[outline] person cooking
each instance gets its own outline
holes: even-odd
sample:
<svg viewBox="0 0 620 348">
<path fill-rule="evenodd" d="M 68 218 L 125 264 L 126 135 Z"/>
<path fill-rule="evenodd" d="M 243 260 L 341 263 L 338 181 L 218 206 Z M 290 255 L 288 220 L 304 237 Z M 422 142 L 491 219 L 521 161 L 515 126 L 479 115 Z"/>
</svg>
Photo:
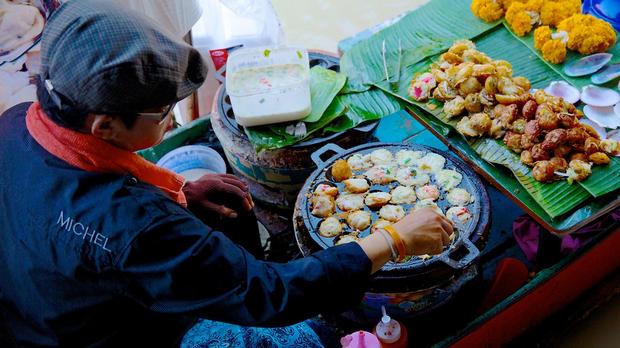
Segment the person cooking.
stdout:
<svg viewBox="0 0 620 348">
<path fill-rule="evenodd" d="M 260 242 L 253 236 L 252 203 L 246 184 L 232 175 L 207 175 L 195 182 L 186 182 L 178 175 L 151 164 L 133 152 L 158 144 L 171 123 L 170 111 L 175 103 L 194 92 L 204 82 L 207 69 L 198 52 L 160 29 L 156 23 L 113 2 L 83 0 L 64 3 L 50 19 L 42 36 L 38 102 L 18 104 L 0 117 L 0 307 L 18 346 L 176 346 L 198 317 L 247 326 L 280 326 L 293 324 L 326 311 L 339 312 L 360 302 L 371 275 L 391 259 L 407 255 L 440 253 L 452 234 L 452 223 L 430 209 L 417 210 L 389 228 L 357 242 L 334 247 L 288 263 L 274 263 L 261 260 Z M 334 293 L 348 294 L 344 296 L 325 296 Z M 241 241 L 237 245 L 227 234 Z"/>
</svg>

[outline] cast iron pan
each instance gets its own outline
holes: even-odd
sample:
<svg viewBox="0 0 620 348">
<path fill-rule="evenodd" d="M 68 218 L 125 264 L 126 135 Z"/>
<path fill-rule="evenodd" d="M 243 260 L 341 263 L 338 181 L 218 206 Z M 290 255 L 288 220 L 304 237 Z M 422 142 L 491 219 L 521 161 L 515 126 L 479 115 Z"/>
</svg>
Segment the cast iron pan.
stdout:
<svg viewBox="0 0 620 348">
<path fill-rule="evenodd" d="M 431 286 L 437 282 L 445 281 L 478 261 L 480 252 L 478 248 L 484 246 L 484 236 L 488 231 L 490 216 L 490 204 L 487 192 L 478 176 L 460 159 L 446 152 L 423 145 L 400 143 L 371 143 L 345 150 L 333 144 L 328 144 L 311 155 L 318 168 L 307 180 L 298 197 L 294 216 L 296 237 L 302 253 L 306 254 L 333 246 L 336 238 L 326 238 L 317 233 L 321 219 L 311 215 L 311 206 L 309 198 L 317 185 L 327 183 L 336 186 L 342 191 L 344 184 L 332 181 L 330 168 L 337 159 L 345 159 L 354 153 L 367 154 L 377 149 L 386 149 L 394 153 L 402 149 L 437 153 L 446 158 L 445 169 L 453 169 L 463 174 L 463 180 L 457 187 L 467 189 L 475 199 L 467 207 L 474 217 L 463 224 L 457 225 L 457 233 L 453 243 L 440 254 L 425 260 L 416 256 L 404 263 L 387 263 L 375 277 L 375 285 L 397 284 L 400 290 L 404 280 L 415 278 L 415 286 Z M 393 183 L 387 189 L 385 185 L 372 185 L 369 191 L 388 191 L 399 184 Z M 448 207 L 446 195 L 443 191 L 437 205 L 445 212 Z M 365 207 L 364 209 L 371 212 L 373 224 L 377 218 L 378 212 Z M 369 235 L 371 227 L 359 233 L 360 238 Z M 324 162 L 321 158 L 331 152 L 336 154 Z M 414 205 L 403 205 L 407 213 Z M 435 179 L 431 174 L 431 184 L 435 183 Z M 352 232 L 346 228 L 345 233 Z"/>
</svg>

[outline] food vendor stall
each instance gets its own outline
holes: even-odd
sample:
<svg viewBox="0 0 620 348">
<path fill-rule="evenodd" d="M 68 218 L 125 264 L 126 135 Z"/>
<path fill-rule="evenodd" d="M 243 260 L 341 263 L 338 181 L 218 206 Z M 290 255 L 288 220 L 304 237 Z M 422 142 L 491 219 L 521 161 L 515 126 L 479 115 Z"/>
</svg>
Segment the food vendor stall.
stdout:
<svg viewBox="0 0 620 348">
<path fill-rule="evenodd" d="M 549 57 L 550 53 L 537 42 L 544 34 L 537 24 L 523 33 L 504 8 L 498 18 L 488 18 L 478 10 L 485 2 L 452 2 L 436 0 L 394 20 L 340 43 L 340 61 L 311 50 L 310 67 L 316 83 L 321 67 L 346 76 L 346 83 L 332 81 L 332 98 L 347 104 L 340 114 L 328 116 L 321 127 L 303 119 L 303 133 L 297 121 L 266 127 L 245 128 L 237 124 L 226 86 L 217 93 L 210 122 L 223 146 L 221 151 L 234 171 L 254 184 L 253 191 L 268 212 L 259 219 L 268 227 L 279 226 L 277 237 L 288 239 L 288 248 L 298 248 L 306 255 L 339 242 L 364 238 L 386 214 L 362 201 L 364 214 L 352 217 L 345 202 L 335 202 L 336 222 L 313 212 L 318 184 L 337 188 L 337 195 L 351 194 L 346 182 L 332 177 L 333 164 L 340 159 L 363 158 L 386 148 L 397 159 L 399 151 L 422 152 L 416 162 L 429 151 L 449 159 L 444 171 L 461 168 L 464 187 L 483 187 L 465 207 L 475 220 L 466 215 L 465 221 L 474 227 L 466 243 L 454 243 L 453 261 L 449 256 L 412 258 L 401 265 L 388 265 L 380 272 L 360 308 L 328 321 L 341 334 L 372 327 L 383 304 L 393 316 L 410 324 L 410 341 L 421 345 L 499 345 L 507 343 L 567 305 L 618 268 L 620 261 L 613 253 L 618 244 L 619 162 L 614 141 L 619 137 L 612 116 L 606 119 L 591 110 L 616 105 L 617 78 L 605 75 L 598 87 L 591 85 L 616 63 L 618 45 L 603 45 L 593 52 L 556 36 L 563 26 L 557 18 L 549 23 L 549 40 L 559 40 L 565 52 L 561 62 Z M 527 121 L 537 120 L 547 104 L 559 120 L 536 133 L 534 145 L 543 143 L 549 158 L 536 158 L 535 162 L 560 161 L 559 167 L 551 169 L 523 160 L 524 147 L 510 145 L 510 136 L 527 134 Z M 576 127 L 598 141 L 598 151 L 585 151 L 582 143 L 558 156 L 558 144 L 544 143 L 547 134 L 562 133 Z M 357 169 L 352 163 L 353 177 L 370 179 L 372 199 L 381 199 L 381 192 L 390 193 L 405 180 L 396 176 L 386 184 L 371 176 L 362 163 Z M 450 190 L 442 188 L 436 173 L 431 172 L 430 185 L 439 186 L 438 205 L 442 212 L 456 217 L 447 196 Z M 583 171 L 568 155 L 583 151 L 592 170 Z M 341 134 L 356 134 L 360 124 L 368 135 L 343 144 Z M 426 199 L 427 182 L 412 185 L 418 202 Z M 609 57 L 586 58 L 587 71 L 573 71 L 583 65 L 582 57 L 601 52 L 610 53 Z M 464 101 L 454 112 L 443 105 L 457 97 Z M 471 125 L 470 117 L 486 112 L 489 119 Z M 456 275 L 440 268 L 462 261 Z M 460 72 L 462 80 L 451 85 L 442 83 Z M 210 128 L 207 120 L 190 127 Z M 580 8 L 564 15 L 565 19 L 580 12 Z M 436 322 L 442 322 L 442 329 L 431 329 Z M 461 86 L 469 78 L 471 90 Z M 403 204 L 405 210 L 415 208 L 415 204 Z M 576 120 L 559 121 L 568 114 Z M 279 217 L 280 224 L 274 223 L 273 212 Z M 501 126 L 501 116 L 511 120 Z M 290 172 L 301 161 L 297 174 Z M 554 95 L 564 97 L 561 105 Z"/>
<path fill-rule="evenodd" d="M 620 105 L 617 33 L 608 14 L 590 1 L 553 1 L 531 0 L 522 2 L 434 0 L 379 27 L 341 42 L 339 55 L 296 47 L 246 47 L 227 50 L 228 64 L 218 71 L 225 79 L 213 98 L 210 116 L 171 131 L 160 145 L 139 152 L 144 158 L 178 172 L 229 171 L 245 180 L 256 203 L 256 214 L 264 229 L 263 235 L 269 260 L 286 261 L 337 245 L 359 241 L 421 207 L 430 207 L 454 222 L 455 231 L 445 249 L 437 254 L 395 258 L 376 273 L 360 305 L 342 314 L 320 317 L 317 324 L 337 338 L 361 329 L 370 332 L 388 314 L 406 326 L 410 346 L 502 346 L 566 306 L 620 267 L 616 251 L 620 243 Z M 207 167 L 216 160 L 205 160 L 205 145 L 217 151 L 217 169 Z M 580 11 L 591 11 L 597 16 L 585 15 Z M 327 340 L 325 346 L 339 345 Z"/>
</svg>

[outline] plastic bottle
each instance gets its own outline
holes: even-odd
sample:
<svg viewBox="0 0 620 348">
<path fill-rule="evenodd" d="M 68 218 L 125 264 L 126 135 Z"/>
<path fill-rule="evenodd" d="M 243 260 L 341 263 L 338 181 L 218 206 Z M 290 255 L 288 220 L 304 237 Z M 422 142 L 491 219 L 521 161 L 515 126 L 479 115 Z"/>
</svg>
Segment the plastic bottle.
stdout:
<svg viewBox="0 0 620 348">
<path fill-rule="evenodd" d="M 406 327 L 399 322 L 393 319 L 387 314 L 384 306 L 382 306 L 382 313 L 383 315 L 380 322 L 376 326 L 373 332 L 380 342 L 382 348 L 408 348 L 408 336 Z"/>
</svg>

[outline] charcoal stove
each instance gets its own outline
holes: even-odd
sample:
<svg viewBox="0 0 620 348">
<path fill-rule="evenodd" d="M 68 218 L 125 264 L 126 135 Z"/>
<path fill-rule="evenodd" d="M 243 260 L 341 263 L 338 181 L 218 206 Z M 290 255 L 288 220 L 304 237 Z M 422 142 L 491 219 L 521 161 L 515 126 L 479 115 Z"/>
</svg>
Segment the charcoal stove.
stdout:
<svg viewBox="0 0 620 348">
<path fill-rule="evenodd" d="M 245 178 L 249 185 L 253 198 L 259 203 L 276 208 L 292 212 L 298 193 L 307 178 L 316 168 L 315 163 L 311 160 L 310 155 L 319 148 L 329 143 L 334 143 L 344 147 L 351 147 L 368 142 L 379 121 L 375 121 L 361 125 L 347 131 L 318 136 L 284 149 L 270 150 L 257 153 L 252 146 L 247 137 L 242 126 L 236 124 L 235 117 L 225 85 L 222 85 L 216 96 L 212 118 L 213 128 L 222 145 L 226 157 L 234 173 Z M 319 52 L 309 52 L 310 67 L 318 65 L 339 72 L 339 58 Z"/>
</svg>

